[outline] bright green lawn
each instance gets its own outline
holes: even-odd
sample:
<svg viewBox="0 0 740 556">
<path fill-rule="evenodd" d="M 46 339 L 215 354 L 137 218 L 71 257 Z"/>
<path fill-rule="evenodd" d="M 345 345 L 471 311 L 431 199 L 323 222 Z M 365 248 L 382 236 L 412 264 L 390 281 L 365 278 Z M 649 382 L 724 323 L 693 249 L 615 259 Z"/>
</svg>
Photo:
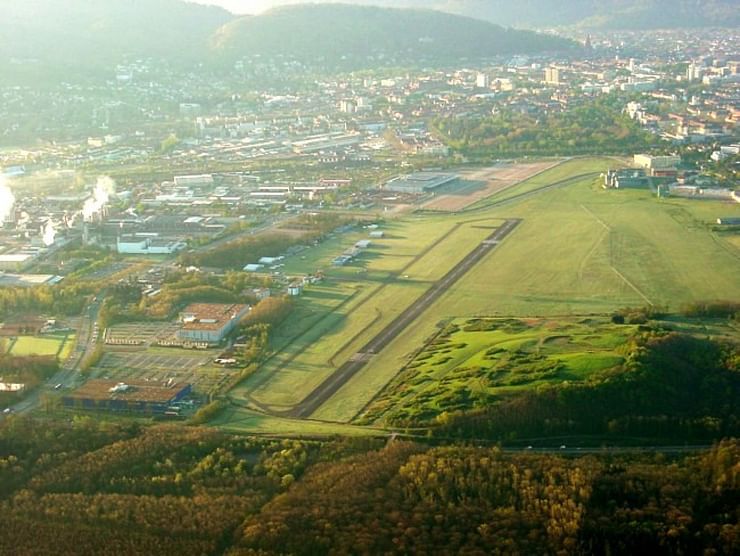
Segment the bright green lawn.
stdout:
<svg viewBox="0 0 740 556">
<path fill-rule="evenodd" d="M 13 344 L 11 354 L 17 356 L 33 355 L 50 356 L 56 356 L 65 341 L 65 336 L 22 336 L 17 338 L 17 341 Z"/>
<path fill-rule="evenodd" d="M 619 365 L 624 360 L 619 349 L 637 329 L 632 325 L 614 325 L 606 317 L 598 318 L 534 319 L 455 319 L 418 354 L 367 409 L 362 422 L 387 421 L 398 423 L 408 419 L 415 421 L 429 420 L 442 412 L 471 408 L 478 402 L 484 403 L 544 384 L 586 380 L 591 376 Z"/>
</svg>

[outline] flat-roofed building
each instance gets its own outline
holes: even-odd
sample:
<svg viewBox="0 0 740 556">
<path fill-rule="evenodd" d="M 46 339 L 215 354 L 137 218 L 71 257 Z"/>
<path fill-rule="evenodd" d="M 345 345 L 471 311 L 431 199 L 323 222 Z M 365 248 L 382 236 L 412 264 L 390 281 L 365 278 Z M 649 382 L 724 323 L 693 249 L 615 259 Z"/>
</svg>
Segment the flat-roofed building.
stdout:
<svg viewBox="0 0 740 556">
<path fill-rule="evenodd" d="M 40 252 L 36 250 L 27 249 L 29 250 L 22 250 L 0 254 L 0 270 L 9 271 L 20 271 L 31 265 L 39 256 Z"/>
<path fill-rule="evenodd" d="M 211 344 L 218 344 L 233 330 L 250 309 L 249 305 L 241 304 L 196 303 L 190 305 L 183 310 L 180 316 L 182 327 L 177 333 L 178 338 L 185 341 L 200 342 Z"/>
<path fill-rule="evenodd" d="M 63 280 L 62 276 L 42 274 L 13 274 L 0 271 L 0 287 L 4 286 L 17 287 L 33 287 L 43 285 L 55 285 Z"/>
<path fill-rule="evenodd" d="M 214 180 L 212 174 L 202 174 L 198 175 L 190 175 L 174 176 L 174 182 L 177 187 L 197 187 L 195 188 L 212 187 L 214 184 Z"/>
<path fill-rule="evenodd" d="M 671 169 L 677 167 L 681 162 L 681 157 L 677 155 L 658 156 L 654 156 L 643 154 L 638 154 L 634 155 L 634 164 L 645 169 L 658 170 Z"/>
<path fill-rule="evenodd" d="M 162 382 L 128 381 L 124 383 L 113 380 L 91 379 L 77 389 L 62 398 L 62 405 L 67 408 L 91 410 L 101 410 L 164 414 L 172 404 L 177 403 L 192 392 L 192 384 L 174 382 L 173 380 Z"/>
<path fill-rule="evenodd" d="M 169 239 L 156 237 L 156 234 L 150 235 L 136 235 L 122 236 L 118 237 L 116 245 L 118 253 L 125 254 L 139 254 L 148 255 L 171 254 L 175 253 L 185 248 L 187 244 L 180 239 Z"/>
<path fill-rule="evenodd" d="M 391 191 L 403 193 L 418 194 L 433 190 L 444 185 L 452 183 L 459 179 L 459 175 L 446 173 L 422 172 L 418 172 L 410 175 L 396 177 L 385 183 L 385 189 Z"/>
<path fill-rule="evenodd" d="M 293 151 L 297 154 L 307 154 L 321 151 L 338 149 L 356 145 L 360 143 L 362 138 L 358 133 L 332 133 L 311 137 L 306 139 L 293 142 L 292 145 Z"/>
</svg>

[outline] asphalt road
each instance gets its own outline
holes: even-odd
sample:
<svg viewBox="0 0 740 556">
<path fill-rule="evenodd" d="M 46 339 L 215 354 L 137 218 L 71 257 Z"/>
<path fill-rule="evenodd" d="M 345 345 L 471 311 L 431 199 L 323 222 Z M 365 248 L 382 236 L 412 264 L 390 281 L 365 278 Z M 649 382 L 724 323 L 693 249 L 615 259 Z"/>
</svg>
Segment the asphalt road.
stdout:
<svg viewBox="0 0 740 556">
<path fill-rule="evenodd" d="M 287 414 L 292 417 L 307 418 L 323 404 L 360 370 L 364 367 L 371 358 L 379 353 L 475 265 L 509 235 L 521 221 L 521 219 L 509 219 L 476 247 L 459 263 L 381 331 L 360 350 L 323 382 L 301 402 Z"/>
<path fill-rule="evenodd" d="M 75 348 L 68 358 L 61 366 L 60 370 L 56 373 L 43 384 L 41 384 L 32 392 L 22 400 L 10 407 L 10 414 L 18 414 L 27 413 L 35 409 L 40 402 L 42 394 L 53 390 L 60 383 L 64 389 L 73 387 L 78 376 L 77 372 L 80 364 L 86 355 L 94 350 L 97 342 L 97 337 L 94 331 L 97 319 L 103 300 L 103 294 L 98 294 L 88 306 L 83 311 L 77 334 Z M 0 414 L 0 419 L 7 414 Z"/>
</svg>

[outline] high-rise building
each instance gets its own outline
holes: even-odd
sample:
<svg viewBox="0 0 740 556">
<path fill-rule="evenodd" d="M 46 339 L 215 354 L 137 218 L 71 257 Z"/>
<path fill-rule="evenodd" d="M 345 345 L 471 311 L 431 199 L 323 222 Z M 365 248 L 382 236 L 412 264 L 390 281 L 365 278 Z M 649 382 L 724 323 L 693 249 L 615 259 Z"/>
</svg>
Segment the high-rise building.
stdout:
<svg viewBox="0 0 740 556">
<path fill-rule="evenodd" d="M 545 82 L 549 84 L 556 84 L 556 85 L 560 83 L 560 73 L 558 68 L 550 67 L 545 69 Z"/>
<path fill-rule="evenodd" d="M 703 69 L 701 65 L 694 63 L 690 63 L 687 69 L 686 74 L 686 79 L 689 81 L 694 81 L 701 80 L 703 75 Z"/>
<path fill-rule="evenodd" d="M 490 86 L 490 79 L 487 73 L 478 73 L 477 77 L 476 78 L 476 87 L 481 88 L 489 88 Z"/>
</svg>

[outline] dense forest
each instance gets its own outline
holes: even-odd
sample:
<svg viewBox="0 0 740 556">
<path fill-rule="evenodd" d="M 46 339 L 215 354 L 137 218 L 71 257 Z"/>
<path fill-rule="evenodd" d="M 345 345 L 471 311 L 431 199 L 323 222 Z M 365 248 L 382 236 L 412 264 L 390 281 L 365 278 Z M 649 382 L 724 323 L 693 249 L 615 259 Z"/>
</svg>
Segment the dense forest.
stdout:
<svg viewBox="0 0 740 556">
<path fill-rule="evenodd" d="M 94 284 L 85 282 L 63 284 L 59 287 L 41 286 L 32 288 L 20 287 L 6 287 L 0 288 L 0 320 L 11 315 L 23 314 L 29 312 L 36 314 L 43 313 L 61 315 L 76 315 L 81 312 L 89 295 L 96 291 Z"/>
<path fill-rule="evenodd" d="M 69 422 L 45 422 L 15 417 L 0 423 L 0 511 L 4 517 L 0 553 L 7 554 L 294 554 L 360 553 L 509 554 L 736 554 L 740 548 L 740 526 L 737 501 L 740 494 L 740 443 L 728 439 L 695 456 L 593 454 L 574 457 L 547 454 L 507 453 L 498 448 L 456 445 L 433 447 L 399 440 L 353 439 L 315 441 L 263 439 L 230 436 L 206 428 L 165 425 L 112 424 L 79 417 Z"/>
<path fill-rule="evenodd" d="M 621 113 L 621 101 L 614 96 L 605 96 L 585 104 L 536 118 L 524 113 L 506 108 L 491 116 L 462 118 L 437 118 L 432 125 L 441 139 L 454 149 L 466 155 L 475 157 L 488 156 L 492 157 L 534 155 L 571 155 L 631 153 L 644 149 L 656 143 L 656 138 L 643 130 L 634 122 Z"/>
</svg>

